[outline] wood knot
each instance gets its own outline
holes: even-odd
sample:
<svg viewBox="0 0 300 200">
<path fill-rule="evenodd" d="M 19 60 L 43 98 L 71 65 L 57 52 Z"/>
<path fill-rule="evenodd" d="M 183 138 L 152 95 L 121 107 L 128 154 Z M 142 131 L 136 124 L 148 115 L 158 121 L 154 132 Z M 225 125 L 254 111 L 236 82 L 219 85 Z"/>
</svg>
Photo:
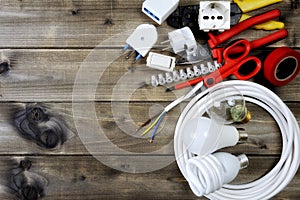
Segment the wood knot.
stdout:
<svg viewBox="0 0 300 200">
<path fill-rule="evenodd" d="M 108 25 L 109 26 L 113 25 L 113 20 L 110 18 L 106 18 L 104 24 L 104 25 Z"/>
<path fill-rule="evenodd" d="M 0 63 L 0 74 L 4 74 L 8 72 L 10 68 L 10 66 L 9 62 L 5 61 L 5 62 Z"/>
<path fill-rule="evenodd" d="M 30 185 L 26 185 L 25 187 L 21 188 L 21 193 L 22 199 L 27 200 L 37 200 L 38 198 L 38 193 L 35 187 L 34 187 Z"/>
<path fill-rule="evenodd" d="M 33 163 L 29 160 L 21 160 L 20 165 L 19 163 L 20 168 L 22 168 L 24 170 L 29 170 L 31 168 L 32 164 Z"/>
<path fill-rule="evenodd" d="M 71 10 L 71 14 L 74 15 L 78 15 L 79 11 L 80 10 L 75 8 Z"/>
<path fill-rule="evenodd" d="M 47 108 L 41 105 L 37 104 L 35 105 L 29 105 L 17 111 L 14 117 L 14 121 L 15 125 L 21 134 L 25 138 L 34 142 L 38 145 L 44 148 L 48 149 L 52 149 L 60 147 L 65 141 L 71 137 L 71 132 L 68 128 L 64 121 L 60 116 L 56 115 Z"/>
</svg>

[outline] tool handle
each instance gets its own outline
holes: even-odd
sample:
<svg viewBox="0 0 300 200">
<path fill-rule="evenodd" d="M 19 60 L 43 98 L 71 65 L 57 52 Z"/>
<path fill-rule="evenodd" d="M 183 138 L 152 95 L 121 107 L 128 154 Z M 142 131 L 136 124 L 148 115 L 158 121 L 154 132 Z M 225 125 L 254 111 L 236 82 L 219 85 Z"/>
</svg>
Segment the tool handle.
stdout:
<svg viewBox="0 0 300 200">
<path fill-rule="evenodd" d="M 251 27 L 252 27 L 257 24 L 260 24 L 280 16 L 280 10 L 278 9 L 274 9 L 272 10 L 259 15 L 257 15 L 246 20 L 234 26 L 230 29 L 216 36 L 211 33 L 208 33 L 210 39 L 208 41 L 209 46 L 213 49 L 214 48 L 220 44 L 226 41 L 232 37 Z"/>
<path fill-rule="evenodd" d="M 287 37 L 288 33 L 289 32 L 285 29 L 283 29 L 278 31 L 277 31 L 262 38 L 254 40 L 250 42 L 250 49 L 252 50 L 275 42 L 279 40 Z M 216 48 L 212 50 L 212 55 L 213 59 L 215 59 L 220 63 L 222 62 L 223 58 L 223 54 L 224 48 L 222 47 L 220 48 Z M 233 48 L 231 48 L 229 53 L 232 54 L 238 54 L 244 52 L 245 50 L 243 46 L 236 46 Z"/>
<path fill-rule="evenodd" d="M 259 30 L 270 30 L 283 29 L 285 26 L 283 22 L 276 21 L 272 20 L 265 22 L 261 24 L 256 25 L 252 28 Z M 239 22 L 241 22 L 249 18 L 251 18 L 251 16 L 246 14 L 242 14 L 240 19 Z"/>
<path fill-rule="evenodd" d="M 271 34 L 259 39 L 251 41 L 250 43 L 251 49 L 255 49 L 260 47 L 265 46 L 271 43 L 273 43 L 279 40 L 287 37 L 288 35 L 288 31 L 285 29 L 283 29 Z"/>
<path fill-rule="evenodd" d="M 257 9 L 262 8 L 266 6 L 280 2 L 282 2 L 282 0 L 265 0 L 261 1 L 245 0 L 233 0 L 233 2 L 237 4 L 239 8 L 244 12 L 242 13 L 248 13 L 246 12 L 252 11 Z"/>
</svg>

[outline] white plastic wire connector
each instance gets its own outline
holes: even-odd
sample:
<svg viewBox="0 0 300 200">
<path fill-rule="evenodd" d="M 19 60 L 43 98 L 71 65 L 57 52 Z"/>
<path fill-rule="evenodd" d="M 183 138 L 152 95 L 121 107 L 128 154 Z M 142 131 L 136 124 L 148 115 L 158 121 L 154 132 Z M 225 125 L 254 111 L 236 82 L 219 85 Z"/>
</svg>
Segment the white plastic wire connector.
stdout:
<svg viewBox="0 0 300 200">
<path fill-rule="evenodd" d="M 158 74 L 158 81 L 159 85 L 165 85 L 166 84 L 166 80 L 163 75 L 164 74 Z"/>
<path fill-rule="evenodd" d="M 154 84 L 151 84 L 155 87 L 161 85 L 165 85 L 166 83 L 170 84 L 169 83 L 187 80 L 187 79 L 191 79 L 195 77 L 198 77 L 202 75 L 206 75 L 218 69 L 221 65 L 216 61 L 215 60 L 213 65 L 211 62 L 208 62 L 206 67 L 203 63 L 199 67 L 195 65 L 194 64 L 193 68 L 188 67 L 185 69 L 176 70 L 172 72 L 172 76 L 170 73 L 166 73 L 165 76 L 164 78 L 163 75 L 164 74 L 159 74 L 158 76 L 158 85 Z M 154 74 L 151 78 L 151 83 L 152 83 L 154 79 L 153 78 Z M 163 80 L 159 81 L 161 78 Z M 160 82 L 162 83 L 164 84 L 160 84 Z"/>
<path fill-rule="evenodd" d="M 173 79 L 170 73 L 168 72 L 166 72 L 165 75 L 166 79 L 165 77 L 166 81 L 166 83 L 172 83 L 173 81 Z"/>
<path fill-rule="evenodd" d="M 207 68 L 204 64 L 200 64 L 201 73 L 204 75 L 208 74 L 209 73 L 208 66 Z"/>
<path fill-rule="evenodd" d="M 157 87 L 159 84 L 157 79 L 155 75 L 152 75 L 151 78 L 151 83 L 153 87 Z"/>
<path fill-rule="evenodd" d="M 194 66 L 193 67 L 194 74 L 197 78 L 198 77 L 201 75 L 201 71 L 196 65 Z"/>
<path fill-rule="evenodd" d="M 188 79 L 191 79 L 195 77 L 193 76 L 195 76 L 193 71 L 192 71 L 190 67 L 187 67 L 186 72 L 187 70 L 187 75 Z"/>
<path fill-rule="evenodd" d="M 126 57 L 128 58 L 136 52 L 138 53 L 135 60 L 136 61 L 143 57 L 145 57 L 148 52 L 149 52 L 156 42 L 158 37 L 158 34 L 155 26 L 151 24 L 142 24 L 138 26 L 128 38 L 126 41 L 126 46 L 125 44 L 124 50 L 128 50 L 126 49 L 132 48 L 132 53 L 131 51 L 130 55 Z"/>
<path fill-rule="evenodd" d="M 173 71 L 172 76 L 173 74 L 173 81 L 176 82 L 180 81 L 180 77 L 178 73 L 178 71 Z"/>
<path fill-rule="evenodd" d="M 187 74 L 183 71 L 185 70 L 181 69 L 179 71 L 179 75 L 181 80 L 186 80 L 187 78 Z"/>
</svg>

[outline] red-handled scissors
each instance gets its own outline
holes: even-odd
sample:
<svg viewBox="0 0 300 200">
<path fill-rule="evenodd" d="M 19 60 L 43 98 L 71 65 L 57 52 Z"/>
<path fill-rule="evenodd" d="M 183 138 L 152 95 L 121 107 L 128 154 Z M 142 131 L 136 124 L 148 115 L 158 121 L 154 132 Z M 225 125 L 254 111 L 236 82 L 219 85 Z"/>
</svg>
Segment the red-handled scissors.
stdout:
<svg viewBox="0 0 300 200">
<path fill-rule="evenodd" d="M 244 39 L 242 39 L 235 42 L 226 48 L 225 48 L 223 52 L 224 64 L 217 70 L 203 77 L 200 77 L 177 85 L 173 87 L 167 89 L 167 91 L 170 91 L 194 85 L 202 81 L 206 87 L 211 87 L 217 83 L 222 81 L 231 75 L 234 75 L 238 79 L 243 80 L 247 80 L 251 78 L 257 74 L 260 70 L 262 66 L 261 60 L 259 58 L 252 56 L 248 56 L 251 50 L 251 46 L 250 42 Z M 244 49 L 243 53 L 238 54 L 232 49 L 237 49 L 235 48 Z"/>
<path fill-rule="evenodd" d="M 242 80 L 247 80 L 253 77 L 260 71 L 262 64 L 259 58 L 253 56 L 249 56 L 251 49 L 251 45 L 248 40 L 243 39 L 235 42 L 224 50 L 223 53 L 224 62 L 223 66 L 219 69 L 208 75 L 203 77 L 204 85 L 210 87 L 222 81 L 233 74 L 237 79 Z M 238 47 L 244 49 L 244 51 L 241 55 L 233 53 L 233 49 Z"/>
</svg>

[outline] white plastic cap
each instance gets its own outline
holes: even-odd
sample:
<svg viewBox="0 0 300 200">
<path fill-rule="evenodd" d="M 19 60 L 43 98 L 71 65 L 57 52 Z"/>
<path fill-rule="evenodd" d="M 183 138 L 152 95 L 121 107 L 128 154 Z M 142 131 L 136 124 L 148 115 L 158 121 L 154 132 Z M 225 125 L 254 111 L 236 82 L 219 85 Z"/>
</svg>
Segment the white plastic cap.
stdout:
<svg viewBox="0 0 300 200">
<path fill-rule="evenodd" d="M 149 52 L 156 42 L 158 37 L 157 30 L 155 26 L 151 24 L 142 24 L 138 26 L 131 35 L 130 35 L 126 41 L 126 43 L 132 47 L 134 49 L 141 55 L 144 57 L 145 57 L 148 52 Z"/>
</svg>

